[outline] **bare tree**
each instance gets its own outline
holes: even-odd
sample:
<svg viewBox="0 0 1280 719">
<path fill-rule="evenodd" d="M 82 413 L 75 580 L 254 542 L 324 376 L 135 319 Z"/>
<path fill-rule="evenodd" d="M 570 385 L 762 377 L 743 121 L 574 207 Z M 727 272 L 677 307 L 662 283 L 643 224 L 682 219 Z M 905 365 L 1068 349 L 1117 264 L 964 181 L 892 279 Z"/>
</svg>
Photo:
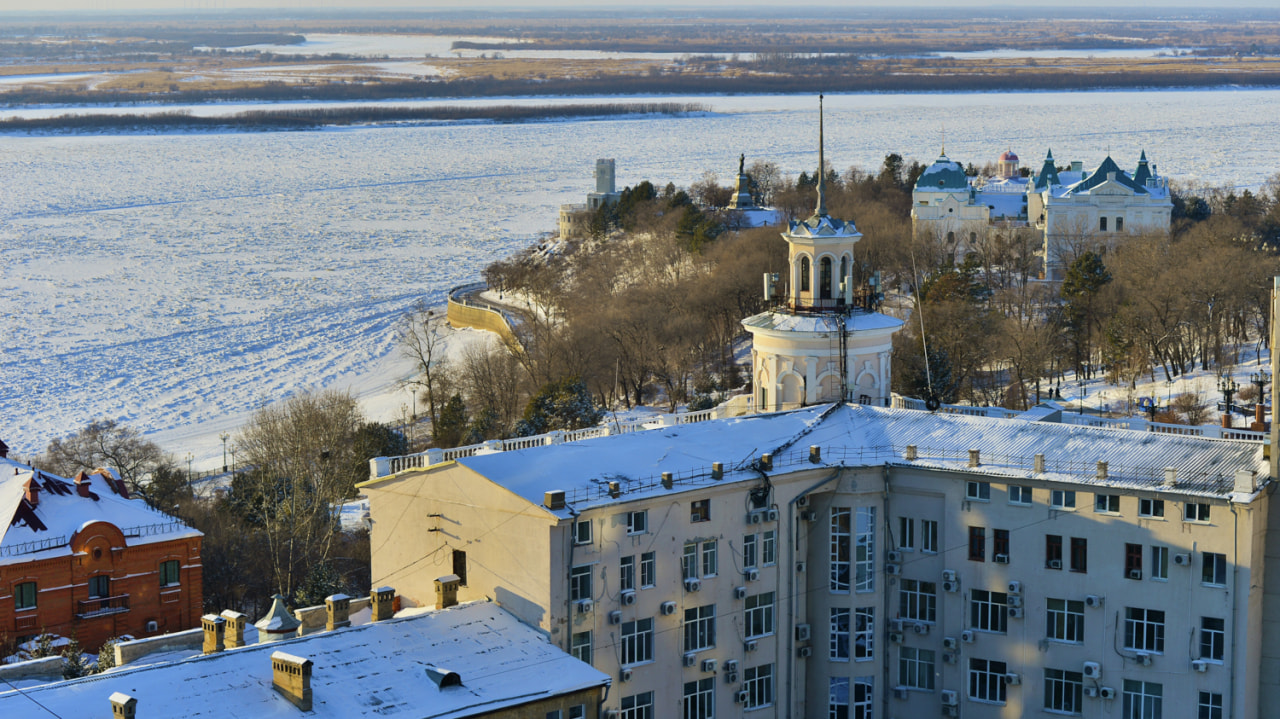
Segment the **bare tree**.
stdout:
<svg viewBox="0 0 1280 719">
<path fill-rule="evenodd" d="M 172 463 L 155 443 L 145 439 L 137 429 L 107 419 L 93 422 L 73 435 L 51 441 L 41 461 L 43 467 L 56 474 L 70 478 L 79 472 L 107 467 L 115 469 L 132 492 L 143 494 L 154 472 L 163 468 L 171 468 Z"/>
<path fill-rule="evenodd" d="M 439 411 L 447 397 L 450 370 L 439 326 L 441 319 L 437 312 L 426 307 L 425 302 L 419 301 L 412 312 L 404 317 L 398 333 L 398 341 L 403 355 L 414 361 L 416 374 L 405 383 L 421 390 L 427 402 L 428 413 L 433 427 L 439 418 Z"/>
</svg>

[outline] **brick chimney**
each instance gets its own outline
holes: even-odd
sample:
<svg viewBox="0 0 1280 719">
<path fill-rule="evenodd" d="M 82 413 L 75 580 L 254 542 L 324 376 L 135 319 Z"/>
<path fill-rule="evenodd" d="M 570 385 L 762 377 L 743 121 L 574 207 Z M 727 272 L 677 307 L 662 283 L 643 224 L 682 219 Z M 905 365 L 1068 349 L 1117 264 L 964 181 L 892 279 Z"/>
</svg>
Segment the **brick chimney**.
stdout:
<svg viewBox="0 0 1280 719">
<path fill-rule="evenodd" d="M 220 616 L 208 613 L 201 618 L 201 624 L 203 631 L 203 654 L 207 655 L 223 651 L 226 621 Z"/>
<path fill-rule="evenodd" d="M 332 631 L 338 628 L 350 626 L 349 613 L 350 598 L 344 594 L 329 595 L 325 600 L 326 612 L 326 631 Z"/>
<path fill-rule="evenodd" d="M 113 719 L 135 719 L 137 700 L 129 695 L 119 692 L 115 692 L 109 697 L 112 708 L 112 715 Z"/>
<path fill-rule="evenodd" d="M 436 596 L 436 609 L 442 609 L 458 605 L 457 594 L 461 579 L 455 574 L 450 574 L 441 577 L 435 580 Z"/>
<path fill-rule="evenodd" d="M 308 712 L 312 710 L 312 691 L 310 685 L 313 661 L 282 652 L 276 651 L 271 656 L 273 675 L 273 689 L 303 711 Z"/>
<path fill-rule="evenodd" d="M 80 497 L 92 499 L 96 501 L 100 498 L 90 489 L 91 480 L 90 476 L 82 470 L 73 478 L 77 493 Z"/>
<path fill-rule="evenodd" d="M 38 507 L 39 501 L 39 494 L 41 490 L 39 485 L 33 477 L 24 484 L 24 497 L 32 508 Z"/>
<path fill-rule="evenodd" d="M 244 631 L 247 620 L 247 615 L 230 610 L 225 610 L 220 615 L 225 621 L 224 644 L 227 649 L 239 648 L 245 646 Z"/>
<path fill-rule="evenodd" d="M 374 590 L 371 594 L 371 608 L 372 614 L 371 621 L 376 622 L 392 618 L 394 615 L 394 604 L 395 592 L 394 588 L 384 586 Z"/>
</svg>

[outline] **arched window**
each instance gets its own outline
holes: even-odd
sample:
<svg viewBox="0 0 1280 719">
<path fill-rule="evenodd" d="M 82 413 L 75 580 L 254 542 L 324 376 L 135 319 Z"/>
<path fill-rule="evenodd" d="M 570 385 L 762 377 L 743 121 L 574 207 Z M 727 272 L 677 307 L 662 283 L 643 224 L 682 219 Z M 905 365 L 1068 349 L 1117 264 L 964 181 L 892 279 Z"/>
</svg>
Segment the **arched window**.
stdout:
<svg viewBox="0 0 1280 719">
<path fill-rule="evenodd" d="M 821 299 L 831 299 L 833 295 L 832 290 L 832 272 L 833 264 L 830 257 L 823 257 L 820 262 L 820 267 L 819 290 Z"/>
<path fill-rule="evenodd" d="M 809 258 L 802 257 L 800 263 L 799 268 L 800 278 L 799 276 L 800 291 L 805 292 L 811 291 L 811 267 Z"/>
<path fill-rule="evenodd" d="M 837 289 L 840 293 L 840 297 L 844 297 L 844 291 L 840 284 L 851 282 L 849 271 L 849 258 L 846 256 L 841 259 L 839 278 L 836 285 Z"/>
<path fill-rule="evenodd" d="M 952 230 L 947 233 L 947 242 L 952 245 L 955 241 L 955 234 Z"/>
<path fill-rule="evenodd" d="M 1107 231 L 1107 217 L 1100 217 L 1099 228 L 1100 231 Z"/>
</svg>

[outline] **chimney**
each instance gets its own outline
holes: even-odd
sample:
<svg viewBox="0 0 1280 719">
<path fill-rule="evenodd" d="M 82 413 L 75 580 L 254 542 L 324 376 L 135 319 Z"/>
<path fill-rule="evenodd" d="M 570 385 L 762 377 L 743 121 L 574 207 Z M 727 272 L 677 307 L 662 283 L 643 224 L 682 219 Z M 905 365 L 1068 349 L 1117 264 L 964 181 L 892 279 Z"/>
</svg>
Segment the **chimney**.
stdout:
<svg viewBox="0 0 1280 719">
<path fill-rule="evenodd" d="M 223 651 L 224 647 L 224 635 L 226 622 L 221 616 L 210 614 L 202 616 L 201 623 L 203 630 L 203 654 L 207 655 Z"/>
<path fill-rule="evenodd" d="M 436 605 L 436 609 L 443 609 L 458 605 L 457 594 L 460 584 L 460 578 L 455 574 L 450 574 L 441 577 L 435 580 L 436 594 L 437 598 Z"/>
<path fill-rule="evenodd" d="M 244 631 L 247 615 L 230 610 L 224 610 L 220 616 L 226 621 L 224 632 L 224 645 L 228 650 L 245 646 Z"/>
<path fill-rule="evenodd" d="M 344 594 L 329 595 L 325 600 L 326 612 L 326 631 L 332 631 L 338 628 L 350 626 L 349 613 L 350 598 Z"/>
<path fill-rule="evenodd" d="M 821 463 L 821 448 L 817 445 L 811 445 L 809 448 L 809 461 L 812 463 L 817 464 Z"/>
<path fill-rule="evenodd" d="M 1108 464 L 1104 461 L 1098 461 L 1097 464 L 1096 477 L 1100 480 L 1106 480 L 1108 477 Z"/>
<path fill-rule="evenodd" d="M 24 485 L 24 497 L 28 503 L 33 508 L 38 507 L 40 487 L 34 478 L 28 480 Z"/>
<path fill-rule="evenodd" d="M 661 484 L 663 488 L 668 490 L 672 489 L 673 485 L 673 474 L 670 472 L 661 472 Z"/>
<path fill-rule="evenodd" d="M 544 493 L 544 507 L 553 510 L 565 509 L 565 492 L 562 490 L 552 490 Z"/>
<path fill-rule="evenodd" d="M 980 450 L 976 449 L 969 449 L 969 457 L 968 466 L 972 468 L 980 466 Z"/>
<path fill-rule="evenodd" d="M 722 480 L 724 475 L 723 463 L 719 462 L 712 462 L 712 478 L 715 480 Z"/>
<path fill-rule="evenodd" d="M 110 695 L 110 701 L 112 708 L 112 715 L 113 719 L 134 719 L 136 715 L 136 708 L 137 700 L 132 696 L 119 692 L 115 692 Z"/>
<path fill-rule="evenodd" d="M 907 445 L 904 454 L 904 458 L 906 461 L 913 462 L 917 459 L 917 445 Z"/>
<path fill-rule="evenodd" d="M 772 456 L 770 453 L 765 453 L 761 455 L 760 462 L 760 468 L 765 471 L 772 471 L 773 467 Z"/>
<path fill-rule="evenodd" d="M 1042 453 L 1038 453 L 1034 455 L 1034 472 L 1038 474 L 1043 474 L 1045 471 L 1045 455 Z"/>
<path fill-rule="evenodd" d="M 610 497 L 616 499 L 620 497 L 621 493 L 620 482 L 616 481 L 610 481 L 608 484 L 608 492 Z"/>
<path fill-rule="evenodd" d="M 1164 486 L 1169 487 L 1173 487 L 1177 485 L 1177 469 L 1174 467 L 1166 467 L 1164 470 Z"/>
<path fill-rule="evenodd" d="M 1243 494 L 1251 494 L 1256 491 L 1255 472 L 1250 470 L 1237 470 L 1234 475 L 1234 483 L 1233 492 Z"/>
<path fill-rule="evenodd" d="M 310 685 L 313 661 L 282 652 L 277 650 L 271 656 L 273 675 L 273 689 L 303 711 L 309 713 L 312 709 L 312 691 Z"/>
<path fill-rule="evenodd" d="M 282 595 L 278 594 L 272 596 L 273 603 L 267 615 L 254 624 L 259 631 L 259 643 L 266 643 L 297 636 L 301 622 L 289 612 L 287 605 Z"/>
<path fill-rule="evenodd" d="M 96 500 L 97 496 L 91 491 L 90 486 L 91 481 L 90 477 L 86 472 L 82 470 L 75 476 L 73 481 L 79 496 L 85 498 L 91 498 Z"/>
<path fill-rule="evenodd" d="M 394 614 L 394 604 L 395 590 L 391 587 L 384 586 L 374 590 L 371 594 L 371 621 L 377 622 L 392 618 Z"/>
</svg>

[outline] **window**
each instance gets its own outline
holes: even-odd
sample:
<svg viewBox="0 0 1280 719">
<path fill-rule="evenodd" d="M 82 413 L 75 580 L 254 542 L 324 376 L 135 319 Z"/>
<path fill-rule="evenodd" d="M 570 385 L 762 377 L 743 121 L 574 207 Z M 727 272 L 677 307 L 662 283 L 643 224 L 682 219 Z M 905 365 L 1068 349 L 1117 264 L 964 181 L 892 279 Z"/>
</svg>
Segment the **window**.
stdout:
<svg viewBox="0 0 1280 719">
<path fill-rule="evenodd" d="M 1149 518 L 1164 518 L 1164 500 L 1158 499 L 1140 498 L 1139 503 L 1139 516 Z"/>
<path fill-rule="evenodd" d="M 1087 538 L 1072 537 L 1070 545 L 1070 571 L 1077 572 L 1083 573 L 1087 572 Z"/>
<path fill-rule="evenodd" d="M 691 502 L 691 522 L 704 522 L 711 520 L 710 507 L 710 499 L 703 499 Z"/>
<path fill-rule="evenodd" d="M 573 534 L 574 544 L 579 545 L 587 545 L 592 543 L 592 524 L 590 520 L 580 520 L 573 523 Z"/>
<path fill-rule="evenodd" d="M 620 575 L 619 588 L 623 591 L 635 590 L 635 555 L 621 557 L 620 564 Z"/>
<path fill-rule="evenodd" d="M 1050 569 L 1062 569 L 1062 560 L 1063 556 L 1062 539 L 1061 535 L 1046 535 L 1046 567 Z"/>
<path fill-rule="evenodd" d="M 974 629 L 991 632 L 1005 633 L 1007 629 L 1008 597 L 1005 593 L 982 590 L 972 590 L 970 604 L 970 626 Z"/>
<path fill-rule="evenodd" d="M 33 582 L 18 583 L 14 588 L 15 611 L 19 611 L 33 609 L 36 607 L 37 594 L 37 584 Z"/>
<path fill-rule="evenodd" d="M 934 690 L 935 658 L 935 651 L 912 647 L 902 646 L 900 650 L 899 663 L 899 683 L 904 686 L 917 689 Z"/>
<path fill-rule="evenodd" d="M 160 563 L 159 568 L 159 584 L 163 587 L 180 585 L 180 562 L 177 560 L 167 560 Z"/>
<path fill-rule="evenodd" d="M 832 507 L 830 517 L 830 591 L 835 592 L 849 592 L 851 587 L 850 577 L 851 565 L 851 532 L 852 510 L 847 507 Z"/>
<path fill-rule="evenodd" d="M 1219 693 L 1199 692 L 1198 709 L 1198 719 L 1222 719 L 1223 715 L 1223 695 Z"/>
<path fill-rule="evenodd" d="M 683 719 L 712 719 L 714 715 L 714 677 L 684 683 L 684 706 Z"/>
<path fill-rule="evenodd" d="M 938 553 L 938 525 L 937 521 L 931 520 L 921 520 L 921 548 L 923 552 L 934 553 Z"/>
<path fill-rule="evenodd" d="M 985 561 L 985 528 L 981 527 L 969 527 L 969 546 L 968 559 L 975 561 Z"/>
<path fill-rule="evenodd" d="M 1210 518 L 1210 505 L 1203 503 L 1188 503 L 1184 505 L 1184 521 L 1191 522 L 1208 522 Z"/>
<path fill-rule="evenodd" d="M 1048 639 L 1062 642 L 1079 643 L 1084 642 L 1084 603 L 1080 601 L 1048 598 L 1046 602 L 1047 610 L 1047 628 L 1046 635 Z"/>
<path fill-rule="evenodd" d="M 747 638 L 754 638 L 774 633 L 774 592 L 766 592 L 761 594 L 747 596 L 745 603 L 745 628 Z"/>
<path fill-rule="evenodd" d="M 647 532 L 647 510 L 645 511 L 636 511 L 627 513 L 627 534 L 642 534 Z"/>
<path fill-rule="evenodd" d="M 697 543 L 690 542 L 684 545 L 681 559 L 682 577 L 683 580 L 693 579 L 697 577 Z"/>
<path fill-rule="evenodd" d="M 819 263 L 819 297 L 822 299 L 831 299 L 833 294 L 832 289 L 832 275 L 833 265 L 830 257 L 823 257 Z"/>
<path fill-rule="evenodd" d="M 1009 503 L 1023 505 L 1031 505 L 1033 502 L 1032 488 L 1024 486 L 1009 486 L 1008 491 Z"/>
<path fill-rule="evenodd" d="M 574 705 L 569 709 L 568 719 L 586 719 L 586 706 L 582 704 Z"/>
<path fill-rule="evenodd" d="M 592 565 L 572 567 L 570 578 L 570 600 L 575 601 L 589 599 L 593 599 L 592 582 Z"/>
<path fill-rule="evenodd" d="M 1107 219 L 1105 216 L 1099 218 L 1099 231 L 1107 231 Z"/>
<path fill-rule="evenodd" d="M 856 543 L 855 592 L 868 592 L 874 590 L 874 560 L 875 542 L 874 537 L 875 507 L 859 507 L 856 513 Z"/>
<path fill-rule="evenodd" d="M 1204 659 L 1220 661 L 1224 660 L 1225 638 L 1225 622 L 1223 618 L 1202 617 L 1200 633 L 1200 658 Z"/>
<path fill-rule="evenodd" d="M 654 719 L 654 692 L 645 692 L 640 694 L 625 697 L 621 698 L 619 719 Z"/>
<path fill-rule="evenodd" d="M 748 694 L 744 709 L 753 709 L 771 705 L 773 700 L 773 664 L 762 665 L 762 666 L 745 668 L 743 675 L 743 688 Z"/>
<path fill-rule="evenodd" d="M 1162 685 L 1156 683 L 1131 680 L 1125 679 L 1123 685 L 1123 716 L 1127 719 L 1162 719 Z"/>
<path fill-rule="evenodd" d="M 1151 578 L 1158 580 L 1168 580 L 1169 548 L 1161 546 L 1151 546 Z"/>
<path fill-rule="evenodd" d="M 863 677 L 855 677 L 853 681 L 853 719 L 871 719 L 873 715 L 873 677 L 868 675 Z"/>
<path fill-rule="evenodd" d="M 640 565 L 640 584 L 642 588 L 650 588 L 656 585 L 656 555 L 654 551 L 641 554 Z"/>
<path fill-rule="evenodd" d="M 829 658 L 836 661 L 848 661 L 850 657 L 850 622 L 851 610 L 846 607 L 833 607 L 830 611 L 830 649 Z"/>
<path fill-rule="evenodd" d="M 1095 512 L 1116 513 L 1120 513 L 1120 496 L 1112 494 L 1095 494 Z"/>
<path fill-rule="evenodd" d="M 1010 553 L 1010 535 L 1009 530 L 1001 529 L 995 529 L 993 532 L 993 561 L 1002 561 L 1006 563 L 1009 561 Z M 996 559 L 996 557 L 1003 557 L 1003 559 Z"/>
<path fill-rule="evenodd" d="M 1165 611 L 1126 607 L 1126 615 L 1124 633 L 1124 648 L 1134 650 L 1162 653 L 1164 648 Z"/>
<path fill-rule="evenodd" d="M 621 662 L 624 666 L 653 660 L 653 618 L 646 618 L 622 624 L 621 637 Z"/>
<path fill-rule="evenodd" d="M 1076 505 L 1075 491 L 1067 490 L 1051 490 L 1051 507 L 1057 509 L 1074 509 Z"/>
<path fill-rule="evenodd" d="M 1226 586 L 1226 562 L 1224 554 L 1206 552 L 1202 554 L 1202 584 Z"/>
<path fill-rule="evenodd" d="M 915 544 L 915 523 L 914 519 L 905 517 L 899 517 L 899 530 L 898 545 L 899 549 L 907 551 L 913 551 Z"/>
<path fill-rule="evenodd" d="M 849 719 L 850 715 L 849 697 L 849 679 L 845 677 L 830 677 L 829 685 L 828 719 Z"/>
<path fill-rule="evenodd" d="M 810 266 L 810 261 L 808 257 L 802 257 L 800 261 L 799 278 L 800 292 L 809 292 L 811 287 Z"/>
<path fill-rule="evenodd" d="M 702 576 L 707 577 L 711 577 L 717 575 L 718 565 L 718 544 L 717 540 L 709 540 L 701 543 Z"/>
<path fill-rule="evenodd" d="M 110 596 L 110 579 L 108 575 L 99 575 L 90 577 L 88 585 L 89 595 L 90 598 L 105 598 Z"/>
<path fill-rule="evenodd" d="M 874 655 L 874 607 L 859 607 L 854 610 L 854 635 L 853 639 L 854 657 L 856 661 L 872 659 Z"/>
<path fill-rule="evenodd" d="M 1006 662 L 971 658 L 969 662 L 969 697 L 975 700 L 1000 703 L 1004 703 L 1006 699 L 1004 676 L 1007 672 Z"/>
<path fill-rule="evenodd" d="M 574 657 L 587 664 L 591 664 L 592 660 L 592 631 L 585 631 L 571 634 L 570 654 Z"/>
<path fill-rule="evenodd" d="M 1125 543 L 1125 556 L 1124 577 L 1131 579 L 1142 580 L 1142 566 L 1143 546 L 1140 544 L 1135 544 Z"/>
<path fill-rule="evenodd" d="M 764 566 L 770 566 L 776 564 L 776 532 L 773 530 L 769 530 L 762 533 L 761 538 L 761 564 Z"/>
<path fill-rule="evenodd" d="M 563 719 L 563 714 L 561 710 L 557 709 L 546 713 L 546 719 Z"/>
<path fill-rule="evenodd" d="M 757 566 L 757 535 L 754 534 L 744 535 L 742 549 L 742 563 L 744 568 L 753 568 Z"/>
<path fill-rule="evenodd" d="M 1119 232 L 1123 230 L 1123 226 L 1124 218 L 1122 217 L 1115 217 L 1115 231 Z"/>
<path fill-rule="evenodd" d="M 1050 711 L 1075 714 L 1081 713 L 1082 709 L 1083 674 L 1079 672 L 1068 671 L 1046 668 L 1044 672 L 1044 708 Z"/>
<path fill-rule="evenodd" d="M 968 481 L 966 487 L 966 499 L 978 501 L 989 501 L 990 497 L 990 485 L 988 482 Z"/>
<path fill-rule="evenodd" d="M 934 622 L 936 615 L 936 583 L 911 579 L 901 579 L 899 586 L 899 616 L 903 619 L 908 620 Z"/>
<path fill-rule="evenodd" d="M 459 583 L 462 587 L 467 585 L 467 573 L 466 552 L 461 550 L 452 550 L 452 566 L 453 574 L 459 577 Z"/>
<path fill-rule="evenodd" d="M 690 652 L 697 651 L 714 647 L 715 643 L 715 604 L 685 609 L 684 617 L 684 652 Z"/>
</svg>

